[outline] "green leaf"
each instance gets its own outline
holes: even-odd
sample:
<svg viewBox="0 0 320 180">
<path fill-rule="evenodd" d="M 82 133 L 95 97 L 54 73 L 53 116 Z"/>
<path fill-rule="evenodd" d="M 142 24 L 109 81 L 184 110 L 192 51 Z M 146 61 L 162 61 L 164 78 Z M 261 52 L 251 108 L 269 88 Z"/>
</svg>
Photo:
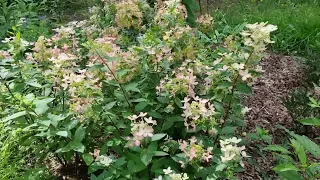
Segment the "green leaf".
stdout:
<svg viewBox="0 0 320 180">
<path fill-rule="evenodd" d="M 161 139 L 167 135 L 165 134 L 154 134 L 152 137 L 151 141 L 157 141 Z"/>
<path fill-rule="evenodd" d="M 277 174 L 278 172 L 279 176 L 286 180 L 305 180 L 300 174 L 299 172 L 295 171 L 278 171 Z"/>
<path fill-rule="evenodd" d="M 274 171 L 280 171 L 278 172 L 289 171 L 299 171 L 301 170 L 294 165 L 289 163 L 285 164 L 281 164 L 273 168 Z"/>
<path fill-rule="evenodd" d="M 63 137 L 68 137 L 68 132 L 66 131 L 59 131 L 55 134 Z"/>
<path fill-rule="evenodd" d="M 221 131 L 221 134 L 230 134 L 234 133 L 235 127 L 227 126 L 228 127 L 224 127 Z"/>
<path fill-rule="evenodd" d="M 17 113 L 16 113 L 9 116 L 3 119 L 2 122 L 7 122 L 7 121 L 15 119 L 20 117 L 26 115 L 26 111 L 22 111 Z"/>
<path fill-rule="evenodd" d="M 146 167 L 152 160 L 152 156 L 153 158 L 154 153 L 147 150 L 143 150 L 141 153 L 141 160 Z"/>
<path fill-rule="evenodd" d="M 71 151 L 72 149 L 70 146 L 70 144 L 67 144 L 67 145 L 57 150 L 56 153 L 63 153 Z"/>
<path fill-rule="evenodd" d="M 150 111 L 149 113 L 148 111 L 148 115 L 149 115 L 154 118 L 161 119 L 163 119 L 163 116 L 159 113 L 154 111 Z"/>
<path fill-rule="evenodd" d="M 157 142 L 152 142 L 148 147 L 148 151 L 152 152 L 152 153 L 157 150 Z"/>
<path fill-rule="evenodd" d="M 112 57 L 105 55 L 105 57 L 109 63 L 110 62 L 118 61 L 121 59 L 118 57 Z"/>
<path fill-rule="evenodd" d="M 136 112 L 137 111 L 141 111 L 149 104 L 146 102 L 142 102 L 138 103 L 135 107 Z"/>
<path fill-rule="evenodd" d="M 42 85 L 38 83 L 35 79 L 32 79 L 28 81 L 27 80 L 26 84 L 31 86 L 34 87 L 38 88 L 42 88 Z"/>
<path fill-rule="evenodd" d="M 147 167 L 144 165 L 145 164 L 140 161 L 140 163 L 135 163 L 135 161 L 129 160 L 127 166 L 128 170 L 135 173 L 139 172 L 145 169 Z"/>
<path fill-rule="evenodd" d="M 51 123 L 51 121 L 50 120 L 47 120 L 43 121 L 39 121 L 38 123 L 47 127 L 49 127 Z"/>
<path fill-rule="evenodd" d="M 299 159 L 302 166 L 305 167 L 307 166 L 307 158 L 305 150 L 303 146 L 297 141 L 293 139 L 290 139 L 291 143 L 295 150 L 296 154 L 297 154 Z"/>
<path fill-rule="evenodd" d="M 75 132 L 74 136 L 74 140 L 80 142 L 84 139 L 85 135 L 85 128 L 83 126 L 79 126 Z"/>
<path fill-rule="evenodd" d="M 291 154 L 287 149 L 281 146 L 277 145 L 269 145 L 266 147 L 262 149 L 264 150 L 273 151 L 280 152 L 288 154 Z"/>
<path fill-rule="evenodd" d="M 161 151 L 155 151 L 154 154 L 154 156 L 165 156 L 170 155 L 168 153 Z"/>
<path fill-rule="evenodd" d="M 44 114 L 49 108 L 47 104 L 53 101 L 56 98 L 47 98 L 45 99 L 39 100 L 35 100 L 34 99 L 33 104 L 36 106 L 35 111 L 38 115 Z"/>
<path fill-rule="evenodd" d="M 157 99 L 160 103 L 165 104 L 169 104 L 169 98 L 165 97 L 157 97 Z"/>
<path fill-rule="evenodd" d="M 304 125 L 309 125 L 320 126 L 320 118 L 314 117 L 312 118 L 307 118 L 299 120 L 299 122 L 303 124 Z"/>
<path fill-rule="evenodd" d="M 69 143 L 71 148 L 75 151 L 82 153 L 84 152 L 85 148 L 85 147 L 81 142 L 75 141 L 73 141 Z"/>
<path fill-rule="evenodd" d="M 214 102 L 214 106 L 217 111 L 223 114 L 224 113 L 224 109 L 223 105 L 219 102 Z"/>
<path fill-rule="evenodd" d="M 320 149 L 319 145 L 318 145 L 307 137 L 306 136 L 302 136 L 292 133 L 290 133 L 303 147 L 314 156 L 317 158 L 320 158 Z"/>
<path fill-rule="evenodd" d="M 77 120 L 72 120 L 66 125 L 66 129 L 69 130 L 73 129 L 74 128 L 78 125 L 79 121 Z"/>
<path fill-rule="evenodd" d="M 218 171 L 222 171 L 228 166 L 225 164 L 219 164 L 216 168 L 215 170 Z"/>
<path fill-rule="evenodd" d="M 94 160 L 92 155 L 87 153 L 86 153 L 82 155 L 82 157 L 84 161 L 86 164 L 87 165 L 89 166 Z"/>
<path fill-rule="evenodd" d="M 174 101 L 177 105 L 180 109 L 182 106 L 183 106 L 181 101 L 177 96 L 176 98 L 175 96 Z"/>
<path fill-rule="evenodd" d="M 252 90 L 251 87 L 250 87 L 245 83 L 240 83 L 237 85 L 237 89 L 238 89 L 240 93 L 245 94 L 251 95 L 252 94 Z"/>
<path fill-rule="evenodd" d="M 130 100 L 130 102 L 147 102 L 149 100 L 142 98 L 137 98 L 139 99 Z"/>
<path fill-rule="evenodd" d="M 180 116 L 173 116 L 175 117 L 170 117 L 166 119 L 163 123 L 162 130 L 160 131 L 164 131 L 171 128 L 174 124 L 176 122 L 180 121 L 184 121 L 184 119 Z"/>
<path fill-rule="evenodd" d="M 126 158 L 124 157 L 120 157 L 122 158 L 118 158 L 114 163 L 114 164 L 116 167 L 120 167 L 126 163 Z"/>
<path fill-rule="evenodd" d="M 136 83 L 131 83 L 125 86 L 125 90 L 128 92 L 129 91 L 138 92 L 139 94 L 140 90 L 136 87 L 140 84 Z"/>
<path fill-rule="evenodd" d="M 308 171 L 313 174 L 317 172 L 318 171 L 320 171 L 320 163 L 315 163 L 311 164 L 309 167 L 308 165 L 307 171 Z"/>
<path fill-rule="evenodd" d="M 117 101 L 114 101 L 109 103 L 104 106 L 104 110 L 106 110 L 106 111 L 111 109 L 116 105 Z"/>
</svg>

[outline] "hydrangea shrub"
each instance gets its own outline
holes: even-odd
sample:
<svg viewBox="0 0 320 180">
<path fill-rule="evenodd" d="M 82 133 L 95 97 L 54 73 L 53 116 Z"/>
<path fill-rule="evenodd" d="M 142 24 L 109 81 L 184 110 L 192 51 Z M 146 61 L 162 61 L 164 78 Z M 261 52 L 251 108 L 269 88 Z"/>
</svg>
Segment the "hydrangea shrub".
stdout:
<svg viewBox="0 0 320 180">
<path fill-rule="evenodd" d="M 212 179 L 223 178 L 232 179 L 245 165 L 245 160 L 251 156 L 246 154 L 242 140 L 236 137 L 236 128 L 244 126 L 243 116 L 249 109 L 240 105 L 241 94 L 251 94 L 250 85 L 263 70 L 258 64 L 264 54 L 267 45 L 271 43 L 270 34 L 277 27 L 266 23 L 242 25 L 235 29 L 218 31 L 213 18 L 209 15 L 203 15 L 198 18 L 196 27 L 189 27 L 185 21 L 187 17 L 186 7 L 178 0 L 171 0 L 156 4 L 153 9 L 143 1 L 135 0 L 127 1 L 101 1 L 101 7 L 91 8 L 93 14 L 89 21 L 73 22 L 55 30 L 56 34 L 50 38 L 39 37 L 38 41 L 33 43 L 24 41 L 19 35 L 5 40 L 8 49 L 0 51 L 1 62 L 0 73 L 1 121 L 4 125 L 22 129 L 27 137 L 23 144 L 38 145 L 39 152 L 45 159 L 54 156 L 63 164 L 74 163 L 85 164 L 92 179 Z M 107 20 L 110 26 L 102 27 L 98 23 L 103 13 L 103 20 Z M 130 36 L 130 42 L 123 42 Z"/>
</svg>

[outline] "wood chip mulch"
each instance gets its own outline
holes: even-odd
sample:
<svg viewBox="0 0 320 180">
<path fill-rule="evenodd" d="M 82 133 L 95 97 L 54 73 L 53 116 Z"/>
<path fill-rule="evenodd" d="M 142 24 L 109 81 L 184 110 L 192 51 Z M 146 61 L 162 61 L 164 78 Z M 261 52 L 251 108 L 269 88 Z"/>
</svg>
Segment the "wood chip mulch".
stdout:
<svg viewBox="0 0 320 180">
<path fill-rule="evenodd" d="M 281 98 L 286 96 L 291 90 L 300 86 L 303 78 L 304 71 L 301 65 L 293 57 L 274 54 L 268 54 L 260 63 L 264 71 L 263 75 L 256 80 L 253 84 L 253 94 L 250 96 L 245 98 L 244 102 L 245 106 L 252 108 L 245 118 L 246 125 L 245 132 L 249 133 L 251 132 L 255 132 L 257 126 L 269 130 L 269 134 L 273 137 L 273 143 L 280 145 L 285 136 L 277 130 L 276 125 L 281 125 L 288 128 L 292 127 L 294 123 L 288 111 L 283 104 Z M 241 173 L 238 177 L 243 180 L 253 180 L 264 179 L 261 175 L 261 169 L 272 179 L 277 178 L 273 176 L 272 168 L 274 167 L 272 155 L 268 154 L 266 158 L 257 157 L 256 160 L 261 167 L 247 164 L 245 172 Z"/>
</svg>

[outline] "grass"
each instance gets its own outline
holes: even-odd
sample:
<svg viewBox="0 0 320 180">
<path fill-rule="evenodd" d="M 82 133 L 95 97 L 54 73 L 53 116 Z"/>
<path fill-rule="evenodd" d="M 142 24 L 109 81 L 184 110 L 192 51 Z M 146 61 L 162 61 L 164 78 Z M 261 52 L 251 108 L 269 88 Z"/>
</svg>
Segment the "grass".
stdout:
<svg viewBox="0 0 320 180">
<path fill-rule="evenodd" d="M 304 62 L 309 68 L 306 74 L 307 78 L 306 85 L 312 88 L 314 83 L 320 86 L 320 0 L 227 0 L 216 3 L 214 12 L 213 13 L 214 18 L 219 21 L 223 21 L 229 25 L 233 26 L 245 22 L 249 23 L 262 22 L 267 22 L 278 26 L 278 30 L 274 33 L 272 39 L 276 42 L 271 46 L 271 50 L 275 52 L 303 57 L 306 58 Z"/>
<path fill-rule="evenodd" d="M 13 131 L 6 129 L 0 123 L 0 180 L 47 180 L 52 179 L 48 172 L 48 170 L 44 167 L 38 167 L 33 164 L 35 162 L 33 157 L 29 157 L 33 155 L 28 154 L 28 148 L 20 145 L 21 139 L 23 137 L 21 129 L 17 131 Z"/>
<path fill-rule="evenodd" d="M 224 20 L 230 25 L 234 25 L 245 22 L 251 23 L 268 21 L 269 23 L 277 25 L 279 29 L 272 38 L 277 42 L 271 47 L 276 51 L 304 56 L 308 56 L 320 52 L 320 2 L 317 0 L 290 0 L 292 1 L 284 0 L 272 0 L 254 1 L 250 0 L 230 1 L 218 4 L 219 8 L 213 12 L 215 19 Z"/>
</svg>

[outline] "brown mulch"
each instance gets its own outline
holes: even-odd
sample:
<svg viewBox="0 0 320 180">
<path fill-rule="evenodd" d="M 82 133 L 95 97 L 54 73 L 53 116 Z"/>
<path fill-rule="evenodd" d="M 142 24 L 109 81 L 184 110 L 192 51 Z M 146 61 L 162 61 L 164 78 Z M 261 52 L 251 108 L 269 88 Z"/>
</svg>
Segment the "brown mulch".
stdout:
<svg viewBox="0 0 320 180">
<path fill-rule="evenodd" d="M 245 130 L 247 133 L 252 132 L 254 133 L 257 126 L 269 130 L 269 133 L 273 138 L 274 143 L 279 145 L 284 138 L 284 134 L 277 130 L 276 125 L 281 125 L 288 128 L 292 127 L 294 122 L 288 111 L 283 104 L 281 98 L 286 96 L 291 90 L 300 86 L 303 78 L 303 67 L 292 57 L 273 54 L 269 54 L 259 63 L 265 71 L 262 76 L 253 83 L 253 95 L 245 98 L 244 102 L 245 106 L 253 109 L 246 115 L 245 120 L 247 126 Z M 244 180 L 248 179 L 252 180 L 263 179 L 259 172 L 261 171 L 258 166 L 254 166 L 248 164 L 244 173 L 240 173 L 240 179 Z M 257 157 L 256 160 L 262 168 L 264 172 L 268 174 L 269 177 L 273 175 L 272 169 L 274 165 L 272 156 L 270 154 L 265 158 Z"/>
</svg>

